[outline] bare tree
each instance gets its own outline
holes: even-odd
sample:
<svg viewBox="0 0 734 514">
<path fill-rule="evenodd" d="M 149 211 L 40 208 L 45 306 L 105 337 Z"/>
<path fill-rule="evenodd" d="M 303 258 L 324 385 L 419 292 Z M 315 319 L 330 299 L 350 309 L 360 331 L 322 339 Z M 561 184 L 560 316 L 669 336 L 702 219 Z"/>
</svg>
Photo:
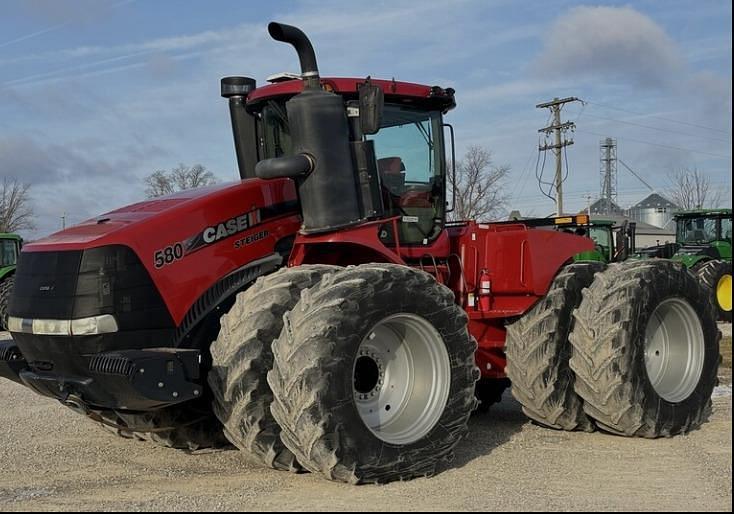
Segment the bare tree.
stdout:
<svg viewBox="0 0 734 514">
<path fill-rule="evenodd" d="M 687 210 L 701 208 L 718 207 L 722 199 L 722 195 L 721 191 L 712 190 L 709 178 L 707 175 L 696 168 L 683 168 L 672 171 L 669 175 L 671 186 L 669 194 L 673 202 L 681 208 Z"/>
<path fill-rule="evenodd" d="M 0 184 L 0 231 L 5 233 L 16 232 L 20 230 L 30 230 L 35 228 L 33 221 L 33 210 L 30 205 L 29 190 L 31 185 L 20 182 L 17 179 L 5 177 Z"/>
<path fill-rule="evenodd" d="M 208 171 L 204 166 L 197 164 L 190 167 L 180 164 L 179 166 L 168 171 L 162 170 L 157 170 L 145 178 L 146 190 L 146 195 L 150 198 L 159 197 L 176 192 L 210 185 L 216 183 L 216 179 L 212 172 Z"/>
<path fill-rule="evenodd" d="M 510 171 L 510 166 L 498 166 L 494 165 L 491 152 L 480 146 L 474 145 L 469 147 L 463 158 L 456 163 L 457 175 L 456 184 L 450 184 L 455 204 L 455 210 L 452 214 L 452 218 L 458 220 L 473 219 L 487 221 L 497 219 L 504 216 L 507 199 L 504 189 L 504 183 Z"/>
</svg>

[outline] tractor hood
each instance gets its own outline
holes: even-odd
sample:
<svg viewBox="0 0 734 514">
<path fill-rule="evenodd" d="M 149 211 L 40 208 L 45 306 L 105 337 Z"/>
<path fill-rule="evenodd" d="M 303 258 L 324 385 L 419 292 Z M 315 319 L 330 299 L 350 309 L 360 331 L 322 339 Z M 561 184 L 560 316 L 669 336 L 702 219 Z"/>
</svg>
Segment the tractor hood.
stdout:
<svg viewBox="0 0 734 514">
<path fill-rule="evenodd" d="M 224 211 L 243 212 L 255 208 L 261 208 L 277 201 L 296 201 L 295 190 L 289 180 L 267 181 L 251 179 L 190 190 L 129 205 L 87 220 L 76 225 L 25 245 L 23 252 L 79 250 L 111 244 L 123 244 L 130 245 L 141 238 L 154 237 L 177 223 L 206 225 L 211 217 L 211 224 L 228 215 Z"/>
</svg>

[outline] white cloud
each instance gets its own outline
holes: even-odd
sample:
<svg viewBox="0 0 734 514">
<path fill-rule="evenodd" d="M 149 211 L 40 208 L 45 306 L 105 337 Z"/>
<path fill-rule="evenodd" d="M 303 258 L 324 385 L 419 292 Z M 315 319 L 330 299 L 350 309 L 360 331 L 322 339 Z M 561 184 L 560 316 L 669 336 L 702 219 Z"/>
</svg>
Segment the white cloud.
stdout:
<svg viewBox="0 0 734 514">
<path fill-rule="evenodd" d="M 577 7 L 557 19 L 545 40 L 545 46 L 537 62 L 538 71 L 546 76 L 560 78 L 568 75 L 587 76 L 604 79 L 621 80 L 644 86 L 659 86 L 668 83 L 685 68 L 680 52 L 673 40 L 650 18 L 630 7 Z"/>
</svg>

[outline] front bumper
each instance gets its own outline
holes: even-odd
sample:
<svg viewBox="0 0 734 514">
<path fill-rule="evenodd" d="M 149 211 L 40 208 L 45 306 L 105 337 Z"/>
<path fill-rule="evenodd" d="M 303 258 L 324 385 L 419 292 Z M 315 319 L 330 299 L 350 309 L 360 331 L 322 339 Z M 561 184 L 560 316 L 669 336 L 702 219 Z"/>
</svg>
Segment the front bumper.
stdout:
<svg viewBox="0 0 734 514">
<path fill-rule="evenodd" d="M 134 350 L 112 351 L 83 356 L 87 369 L 76 368 L 74 374 L 53 369 L 46 370 L 28 363 L 16 343 L 11 340 L 0 341 L 0 377 L 23 384 L 39 394 L 56 399 L 67 405 L 83 409 L 104 409 L 138 411 L 149 411 L 199 398 L 203 392 L 203 387 L 200 383 L 200 351 L 191 349 L 157 348 Z"/>
</svg>

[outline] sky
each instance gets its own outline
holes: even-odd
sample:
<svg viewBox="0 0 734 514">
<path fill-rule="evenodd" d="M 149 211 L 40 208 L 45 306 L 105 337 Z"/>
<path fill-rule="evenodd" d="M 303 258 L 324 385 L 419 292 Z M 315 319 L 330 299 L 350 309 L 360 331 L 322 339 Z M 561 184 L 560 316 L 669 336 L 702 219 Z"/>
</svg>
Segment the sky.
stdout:
<svg viewBox="0 0 734 514">
<path fill-rule="evenodd" d="M 606 2 L 482 0 L 402 1 L 303 0 L 258 2 L 229 0 L 0 0 L 0 177 L 14 177 L 31 185 L 30 196 L 37 217 L 35 229 L 23 235 L 33 239 L 60 229 L 62 215 L 68 225 L 144 198 L 144 177 L 157 169 L 170 169 L 180 164 L 203 164 L 223 182 L 238 178 L 226 100 L 219 98 L 219 78 L 228 75 L 248 75 L 262 83 L 272 73 L 299 70 L 294 50 L 270 39 L 265 26 L 272 20 L 298 25 L 311 37 L 323 76 L 373 76 L 455 88 L 458 106 L 445 119 L 455 126 L 459 156 L 472 144 L 490 149 L 496 164 L 512 168 L 505 190 L 511 197 L 509 207 L 528 215 L 544 216 L 554 212 L 554 203 L 539 191 L 536 169 L 548 180 L 553 170 L 552 155 L 538 159 L 539 129 L 548 123 L 548 111 L 534 108 L 541 101 L 572 96 L 585 100 L 565 106 L 562 119 L 575 122 L 574 144 L 567 148 L 566 210 L 578 210 L 600 194 L 600 139 L 616 137 L 619 157 L 659 193 L 670 189 L 670 172 L 683 167 L 701 169 L 731 206 L 732 2 L 715 0 Z M 620 165 L 618 203 L 627 208 L 648 195 L 651 190 Z"/>
</svg>

